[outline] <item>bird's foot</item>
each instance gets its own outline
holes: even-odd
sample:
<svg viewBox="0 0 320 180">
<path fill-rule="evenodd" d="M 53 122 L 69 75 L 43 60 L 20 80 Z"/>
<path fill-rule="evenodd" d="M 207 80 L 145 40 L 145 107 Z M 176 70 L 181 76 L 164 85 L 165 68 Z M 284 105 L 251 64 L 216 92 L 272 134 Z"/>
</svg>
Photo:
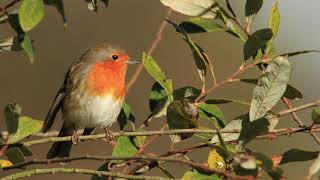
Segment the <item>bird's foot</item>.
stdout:
<svg viewBox="0 0 320 180">
<path fill-rule="evenodd" d="M 79 138 L 77 132 L 77 130 L 73 130 L 73 133 L 71 137 L 72 141 L 73 144 L 77 144 L 79 142 Z"/>
<path fill-rule="evenodd" d="M 109 130 L 111 129 L 105 128 L 106 141 L 107 140 L 109 142 L 113 140 L 114 139 L 114 135 L 113 131 Z"/>
</svg>

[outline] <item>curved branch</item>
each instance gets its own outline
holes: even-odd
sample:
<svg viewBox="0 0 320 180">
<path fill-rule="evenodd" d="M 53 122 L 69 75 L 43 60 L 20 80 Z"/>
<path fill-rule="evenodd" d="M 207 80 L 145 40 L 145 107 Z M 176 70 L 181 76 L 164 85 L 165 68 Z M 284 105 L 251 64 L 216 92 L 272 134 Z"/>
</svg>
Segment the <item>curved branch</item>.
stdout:
<svg viewBox="0 0 320 180">
<path fill-rule="evenodd" d="M 113 172 L 98 171 L 86 169 L 74 168 L 51 168 L 49 169 L 35 169 L 27 171 L 21 172 L 7 176 L 3 178 L 0 179 L 3 180 L 16 180 L 16 179 L 28 177 L 37 175 L 50 174 L 62 173 L 69 174 L 84 174 L 91 175 L 104 176 L 122 178 L 128 179 L 143 180 L 173 180 L 175 179 L 168 178 L 164 178 L 156 176 L 143 176 L 127 175 L 119 173 Z"/>
</svg>

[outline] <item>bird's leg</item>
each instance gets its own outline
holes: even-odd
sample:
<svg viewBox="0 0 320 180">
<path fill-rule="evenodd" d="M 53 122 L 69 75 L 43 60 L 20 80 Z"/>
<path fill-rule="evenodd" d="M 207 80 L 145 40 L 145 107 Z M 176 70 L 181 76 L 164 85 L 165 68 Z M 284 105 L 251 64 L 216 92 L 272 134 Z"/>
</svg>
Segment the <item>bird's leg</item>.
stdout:
<svg viewBox="0 0 320 180">
<path fill-rule="evenodd" d="M 114 139 L 114 135 L 113 131 L 109 130 L 111 129 L 106 128 L 104 129 L 105 131 L 106 138 L 108 142 L 112 141 Z"/>
<path fill-rule="evenodd" d="M 71 137 L 72 141 L 73 144 L 77 144 L 79 142 L 79 138 L 77 132 L 77 130 L 73 130 L 73 133 Z"/>
</svg>

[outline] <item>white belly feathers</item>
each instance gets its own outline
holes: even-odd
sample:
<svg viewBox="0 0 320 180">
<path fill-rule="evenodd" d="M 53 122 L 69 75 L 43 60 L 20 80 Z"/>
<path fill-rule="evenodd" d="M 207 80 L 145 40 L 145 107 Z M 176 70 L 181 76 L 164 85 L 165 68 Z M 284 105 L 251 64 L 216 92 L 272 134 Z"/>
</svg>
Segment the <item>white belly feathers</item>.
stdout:
<svg viewBox="0 0 320 180">
<path fill-rule="evenodd" d="M 63 113 L 63 118 L 66 123 L 70 123 L 76 125 L 75 129 L 89 128 L 93 128 L 98 126 L 104 128 L 110 127 L 117 119 L 117 117 L 122 107 L 123 100 L 115 100 L 111 94 L 106 96 L 87 96 L 77 97 L 72 103 L 70 102 L 64 104 Z M 72 110 L 68 109 L 72 107 Z M 77 121 L 77 123 L 73 122 Z"/>
</svg>

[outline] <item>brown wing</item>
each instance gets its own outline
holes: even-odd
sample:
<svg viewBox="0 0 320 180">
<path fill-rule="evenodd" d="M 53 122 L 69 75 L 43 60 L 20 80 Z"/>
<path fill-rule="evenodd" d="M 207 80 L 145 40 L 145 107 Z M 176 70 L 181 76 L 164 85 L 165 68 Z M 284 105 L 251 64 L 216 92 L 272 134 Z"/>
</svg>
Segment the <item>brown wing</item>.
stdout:
<svg viewBox="0 0 320 180">
<path fill-rule="evenodd" d="M 66 95 L 72 83 L 72 77 L 75 72 L 81 66 L 82 62 L 80 61 L 78 61 L 71 65 L 65 77 L 64 82 L 58 92 L 49 110 L 45 119 L 42 131 L 45 133 L 46 132 L 52 127 L 54 121 L 56 116 L 60 109 L 62 105 Z"/>
</svg>

